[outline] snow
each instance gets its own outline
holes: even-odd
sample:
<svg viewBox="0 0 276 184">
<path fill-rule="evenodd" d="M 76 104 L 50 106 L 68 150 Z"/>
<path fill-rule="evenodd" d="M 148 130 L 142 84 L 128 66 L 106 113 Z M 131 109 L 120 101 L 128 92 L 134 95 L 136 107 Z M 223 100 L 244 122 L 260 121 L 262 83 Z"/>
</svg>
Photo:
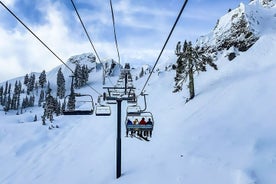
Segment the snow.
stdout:
<svg viewBox="0 0 276 184">
<path fill-rule="evenodd" d="M 217 62 L 218 71 L 208 68 L 208 72 L 202 73 L 195 77 L 196 97 L 185 104 L 185 100 L 188 95 L 187 90 L 177 94 L 172 93 L 175 75 L 174 71 L 162 71 L 155 72 L 146 88 L 148 108 L 154 115 L 155 125 L 151 141 L 147 142 L 125 137 L 124 118 L 122 123 L 122 176 L 115 180 L 116 105 L 111 106 L 112 115 L 108 117 L 86 116 L 56 116 L 53 124 L 60 127 L 49 130 L 47 126 L 42 126 L 41 118 L 42 108 L 28 108 L 26 112 L 21 115 L 14 115 L 16 112 L 11 111 L 6 114 L 0 110 L 0 184 L 38 183 L 42 184 L 47 183 L 58 184 L 62 183 L 73 184 L 77 183 L 114 184 L 136 183 L 150 184 L 154 183 L 197 184 L 201 183 L 208 184 L 276 184 L 276 144 L 275 103 L 276 85 L 274 81 L 276 74 L 276 34 L 269 27 L 270 31 L 263 31 L 258 41 L 246 52 L 240 52 L 240 55 L 230 62 L 221 54 Z M 102 92 L 100 77 L 102 72 L 95 72 L 96 78 L 91 78 L 90 83 Z M 146 77 L 133 82 L 139 93 L 144 84 Z M 87 87 L 78 91 L 91 94 L 96 102 L 97 94 Z M 122 108 L 124 117 L 127 104 L 123 101 Z M 33 123 L 34 115 L 38 115 L 38 121 Z M 139 98 L 139 103 L 143 108 L 143 99 Z M 111 80 L 116 81 L 118 77 L 114 76 Z"/>
</svg>

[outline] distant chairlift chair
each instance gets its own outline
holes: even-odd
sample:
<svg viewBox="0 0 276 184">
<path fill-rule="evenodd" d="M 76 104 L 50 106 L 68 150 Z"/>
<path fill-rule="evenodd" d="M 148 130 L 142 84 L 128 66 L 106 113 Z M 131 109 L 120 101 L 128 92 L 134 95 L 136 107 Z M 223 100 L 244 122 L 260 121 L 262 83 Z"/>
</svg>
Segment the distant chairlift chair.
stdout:
<svg viewBox="0 0 276 184">
<path fill-rule="evenodd" d="M 66 115 L 92 115 L 94 111 L 94 104 L 93 99 L 91 95 L 85 94 L 74 93 L 72 97 L 72 94 L 66 96 L 64 100 L 65 105 L 65 109 L 63 110 L 63 114 Z M 72 102 L 69 101 L 70 98 L 73 98 Z M 69 105 L 72 103 L 73 107 Z M 85 106 L 87 105 L 88 103 L 88 107 Z M 84 105 L 85 107 L 83 108 Z"/>
<path fill-rule="evenodd" d="M 110 116 L 111 114 L 111 110 L 110 106 L 101 104 L 101 96 L 99 96 L 98 99 L 98 105 L 96 105 L 96 109 L 95 112 L 96 116 Z"/>
</svg>

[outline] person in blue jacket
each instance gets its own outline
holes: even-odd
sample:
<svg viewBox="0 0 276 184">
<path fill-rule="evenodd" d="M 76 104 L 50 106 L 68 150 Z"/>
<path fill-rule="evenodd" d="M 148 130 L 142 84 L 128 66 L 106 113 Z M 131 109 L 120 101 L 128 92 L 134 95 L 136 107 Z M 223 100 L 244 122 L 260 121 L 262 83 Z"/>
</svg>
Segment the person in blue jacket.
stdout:
<svg viewBox="0 0 276 184">
<path fill-rule="evenodd" d="M 132 125 L 133 124 L 131 120 L 129 118 L 127 121 L 127 125 Z M 126 137 L 128 137 L 129 130 L 127 126 L 126 129 Z"/>
</svg>

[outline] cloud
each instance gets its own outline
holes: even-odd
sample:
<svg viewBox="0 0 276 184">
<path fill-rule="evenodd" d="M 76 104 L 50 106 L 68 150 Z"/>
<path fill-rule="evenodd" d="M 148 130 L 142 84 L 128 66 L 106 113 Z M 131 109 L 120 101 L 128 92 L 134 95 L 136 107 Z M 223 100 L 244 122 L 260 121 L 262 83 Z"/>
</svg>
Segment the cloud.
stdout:
<svg viewBox="0 0 276 184">
<path fill-rule="evenodd" d="M 11 78 L 26 74 L 26 73 L 35 71 L 40 72 L 43 70 L 49 70 L 56 66 L 62 64 L 37 40 L 18 23 L 13 29 L 0 28 L 0 34 L 1 40 L 6 40 L 0 42 L 0 68 L 6 72 L 0 72 L 1 81 Z M 37 36 L 42 40 L 61 58 L 65 61 L 72 55 L 81 53 L 88 52 L 88 44 L 83 41 L 77 41 L 76 37 L 70 35 L 74 34 L 68 28 L 64 19 L 64 15 L 60 8 L 60 4 L 47 3 L 49 4 L 43 4 L 43 14 L 45 17 L 46 22 L 41 25 L 31 25 L 30 27 Z"/>
<path fill-rule="evenodd" d="M 179 0 L 172 0 L 164 1 L 156 0 L 146 1 L 124 0 L 113 0 L 113 5 L 115 16 L 117 36 L 122 60 L 124 62 L 148 62 L 151 64 L 155 61 L 173 24 L 182 4 Z M 16 11 L 30 28 L 61 58 L 66 61 L 70 56 L 93 51 L 77 17 L 70 1 L 56 0 L 32 1 L 32 3 L 22 0 L 2 0 L 7 6 Z M 26 74 L 33 71 L 40 72 L 45 69 L 47 72 L 54 67 L 61 64 L 58 60 L 18 23 L 3 8 L 0 13 L 0 81 Z M 174 55 L 174 48 L 178 40 L 184 41 L 185 39 L 194 41 L 198 37 L 211 31 L 218 18 L 225 13 L 227 9 L 230 5 L 216 0 L 214 5 L 213 1 L 204 1 L 198 0 L 189 2 L 166 48 L 167 50 L 160 60 L 167 60 L 169 56 Z M 117 54 L 115 49 L 111 15 L 109 1 L 95 0 L 91 1 L 81 0 L 75 1 L 76 5 L 93 42 L 99 54 L 102 59 L 111 58 L 117 58 Z M 35 19 L 31 15 L 35 13 L 40 12 Z M 30 6 L 34 7 L 30 9 L 25 9 Z M 23 6 L 24 2 L 29 4 Z"/>
</svg>

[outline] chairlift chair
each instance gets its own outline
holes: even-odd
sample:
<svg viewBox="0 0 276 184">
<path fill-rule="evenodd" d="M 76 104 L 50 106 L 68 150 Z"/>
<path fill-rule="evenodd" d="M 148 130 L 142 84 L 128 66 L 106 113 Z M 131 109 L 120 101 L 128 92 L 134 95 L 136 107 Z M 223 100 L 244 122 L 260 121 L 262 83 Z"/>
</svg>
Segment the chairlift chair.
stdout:
<svg viewBox="0 0 276 184">
<path fill-rule="evenodd" d="M 63 115 L 92 115 L 94 111 L 94 104 L 92 96 L 87 94 L 81 94 L 75 93 L 73 94 L 75 98 L 74 104 L 75 108 L 69 109 L 68 106 L 68 100 L 71 95 L 68 95 L 64 98 L 65 108 L 63 111 Z M 89 103 L 89 107 L 82 107 Z"/>
<path fill-rule="evenodd" d="M 111 114 L 111 110 L 110 106 L 104 105 L 98 105 L 97 107 L 96 105 L 96 109 L 95 112 L 96 116 L 110 116 Z"/>
<path fill-rule="evenodd" d="M 107 94 L 104 94 L 104 96 L 99 96 L 97 101 L 98 103 L 98 105 L 96 105 L 95 114 L 97 116 L 110 116 L 111 114 L 111 110 L 110 106 L 101 104 L 101 97 L 103 97 L 105 101 L 106 96 L 105 95 Z"/>
<path fill-rule="evenodd" d="M 129 132 L 133 135 L 133 133 L 137 133 L 140 136 L 146 135 L 151 137 L 154 125 L 154 121 L 153 116 L 151 112 L 140 112 L 136 111 L 138 112 L 128 112 L 126 118 L 125 123 L 126 127 L 126 131 L 127 137 Z M 143 118 L 146 122 L 146 124 L 140 124 L 140 122 Z M 151 123 L 147 123 L 150 121 L 151 121 Z"/>
</svg>

